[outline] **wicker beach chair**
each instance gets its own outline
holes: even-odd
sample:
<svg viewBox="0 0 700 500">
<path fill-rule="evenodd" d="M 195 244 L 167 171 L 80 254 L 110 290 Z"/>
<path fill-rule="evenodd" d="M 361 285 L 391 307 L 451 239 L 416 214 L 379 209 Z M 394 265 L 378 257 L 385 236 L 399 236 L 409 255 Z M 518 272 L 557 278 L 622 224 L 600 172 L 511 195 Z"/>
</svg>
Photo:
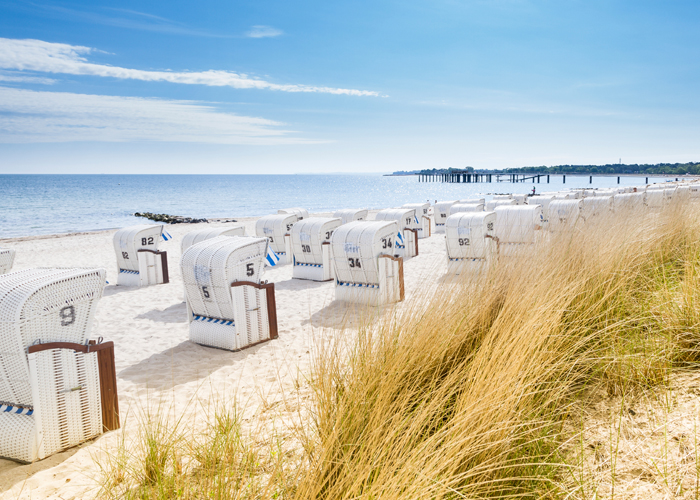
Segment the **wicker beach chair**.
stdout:
<svg viewBox="0 0 700 500">
<path fill-rule="evenodd" d="M 555 200 L 549 204 L 549 219 L 548 228 L 552 233 L 572 230 L 583 214 L 584 206 L 584 198 L 579 199 Z"/>
<path fill-rule="evenodd" d="M 267 238 L 221 236 L 200 242 L 188 248 L 182 256 L 181 266 L 187 301 L 190 340 L 201 345 L 235 351 L 278 337 L 277 326 L 274 284 L 261 281 L 268 249 Z"/>
<path fill-rule="evenodd" d="M 418 231 L 420 224 L 416 215 L 415 209 L 399 208 L 381 210 L 375 214 L 375 221 L 396 221 L 400 228 L 397 234 L 396 241 L 394 247 L 394 256 L 401 257 L 405 260 L 418 255 Z"/>
<path fill-rule="evenodd" d="M 101 269 L 30 269 L 0 276 L 0 456 L 22 462 L 30 462 L 41 459 L 95 437 L 105 431 L 119 428 L 119 420 L 113 343 L 88 341 L 97 303 L 105 285 L 106 272 Z"/>
<path fill-rule="evenodd" d="M 380 305 L 404 300 L 403 258 L 394 256 L 399 228 L 397 221 L 357 221 L 342 225 L 331 236 L 331 249 L 335 278 L 335 299 L 366 305 Z"/>
<path fill-rule="evenodd" d="M 461 202 L 458 200 L 454 200 L 450 201 L 444 201 L 438 202 L 434 205 L 434 209 L 435 227 L 436 233 L 445 233 L 445 222 L 449 215 L 449 211 L 451 207 L 456 204 Z"/>
<path fill-rule="evenodd" d="M 341 224 L 345 224 L 354 221 L 359 221 L 366 220 L 368 215 L 368 209 L 342 209 L 336 211 L 333 215 L 334 218 L 341 218 Z"/>
<path fill-rule="evenodd" d="M 11 269 L 14 261 L 15 251 L 11 249 L 0 248 L 0 275 L 8 273 Z"/>
<path fill-rule="evenodd" d="M 306 279 L 316 281 L 327 281 L 333 279 L 333 269 L 331 264 L 330 245 L 330 239 L 333 233 L 341 224 L 341 220 L 337 218 L 330 218 L 312 217 L 296 223 L 291 230 L 291 242 L 293 258 L 293 278 Z"/>
<path fill-rule="evenodd" d="M 431 236 L 432 232 L 432 222 L 430 216 L 430 203 L 411 203 L 409 204 L 405 204 L 400 208 L 407 208 L 415 210 L 416 217 L 418 220 L 417 235 L 419 239 L 427 238 Z"/>
<path fill-rule="evenodd" d="M 456 213 L 448 217 L 446 224 L 446 233 L 445 237 L 448 262 L 448 272 L 452 274 L 459 274 L 463 272 L 478 273 L 483 271 L 492 261 L 496 255 L 495 226 L 496 212 L 482 212 L 466 211 Z"/>
<path fill-rule="evenodd" d="M 137 225 L 120 229 L 114 235 L 113 240 L 119 272 L 116 285 L 127 286 L 145 286 L 168 283 L 169 277 L 166 251 L 158 251 L 158 245 L 163 233 L 163 225 Z"/>
<path fill-rule="evenodd" d="M 519 206 L 503 205 L 495 207 L 496 218 L 495 231 L 499 258 L 525 255 L 534 248 L 535 243 L 539 240 L 544 219 L 541 205 L 527 205 Z"/>
<path fill-rule="evenodd" d="M 257 237 L 268 238 L 270 248 L 273 250 L 279 259 L 280 266 L 292 262 L 291 238 L 290 234 L 292 227 L 299 219 L 296 214 L 276 214 L 261 217 L 256 223 L 255 229 Z"/>
<path fill-rule="evenodd" d="M 460 203 L 453 204 L 450 208 L 448 217 L 454 214 L 462 212 L 483 212 L 485 207 L 484 203 Z"/>
</svg>

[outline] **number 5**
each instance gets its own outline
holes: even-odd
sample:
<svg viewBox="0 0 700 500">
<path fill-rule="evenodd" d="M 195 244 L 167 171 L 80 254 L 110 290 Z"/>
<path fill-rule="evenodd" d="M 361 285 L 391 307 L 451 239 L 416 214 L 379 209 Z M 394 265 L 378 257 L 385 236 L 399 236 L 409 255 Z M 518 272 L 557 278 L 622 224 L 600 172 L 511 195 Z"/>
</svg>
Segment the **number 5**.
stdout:
<svg viewBox="0 0 700 500">
<path fill-rule="evenodd" d="M 253 276 L 254 274 L 254 264 L 252 263 L 248 263 L 246 266 L 246 275 L 249 276 Z"/>
</svg>

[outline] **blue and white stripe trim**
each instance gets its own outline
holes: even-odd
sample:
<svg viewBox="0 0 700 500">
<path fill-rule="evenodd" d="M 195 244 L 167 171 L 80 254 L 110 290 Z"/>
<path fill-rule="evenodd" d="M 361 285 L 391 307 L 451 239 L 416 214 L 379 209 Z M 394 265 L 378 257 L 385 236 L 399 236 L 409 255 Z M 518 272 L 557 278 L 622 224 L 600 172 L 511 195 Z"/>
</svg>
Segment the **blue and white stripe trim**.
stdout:
<svg viewBox="0 0 700 500">
<path fill-rule="evenodd" d="M 194 321 L 198 321 L 210 323 L 215 324 L 221 324 L 227 326 L 235 326 L 234 321 L 232 320 L 227 320 L 212 318 L 196 315 L 193 312 L 193 317 Z"/>
<path fill-rule="evenodd" d="M 266 264 L 270 267 L 275 267 L 280 260 L 280 256 L 276 253 L 268 246 L 266 260 Z"/>
<path fill-rule="evenodd" d="M 140 274 L 139 271 L 128 270 L 124 269 L 120 269 L 119 272 L 122 273 L 129 274 L 133 274 L 137 275 Z"/>
<path fill-rule="evenodd" d="M 453 262 L 460 261 L 473 261 L 471 262 L 480 261 L 484 261 L 487 259 L 481 258 L 450 258 L 449 260 Z"/>
<path fill-rule="evenodd" d="M 19 407 L 8 405 L 0 405 L 0 413 L 11 413 L 20 415 L 24 415 L 31 416 L 33 413 L 33 409 L 25 407 Z"/>
<path fill-rule="evenodd" d="M 367 288 L 378 289 L 380 285 L 376 284 L 354 283 L 336 281 L 336 284 L 339 286 L 355 287 L 362 288 Z"/>
<path fill-rule="evenodd" d="M 314 267 L 321 268 L 324 266 L 321 264 L 301 263 L 295 261 L 294 265 L 297 266 Z"/>
<path fill-rule="evenodd" d="M 161 235 L 165 241 L 168 241 L 173 239 L 173 238 L 167 231 L 163 230 L 162 235 Z"/>
<path fill-rule="evenodd" d="M 397 234 L 397 240 L 401 242 L 402 246 L 404 243 L 404 239 L 401 231 L 400 230 Z"/>
</svg>

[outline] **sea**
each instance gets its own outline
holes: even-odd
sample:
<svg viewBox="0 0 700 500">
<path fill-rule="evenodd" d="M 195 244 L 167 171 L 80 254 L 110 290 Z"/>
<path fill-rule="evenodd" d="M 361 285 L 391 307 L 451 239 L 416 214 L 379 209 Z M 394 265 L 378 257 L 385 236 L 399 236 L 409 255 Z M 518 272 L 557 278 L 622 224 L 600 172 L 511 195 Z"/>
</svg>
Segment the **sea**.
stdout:
<svg viewBox="0 0 700 500">
<path fill-rule="evenodd" d="M 288 175 L 24 175 L 0 174 L 0 239 L 27 236 L 102 230 L 149 222 L 145 219 L 133 216 L 134 212 L 150 212 L 198 218 L 230 218 L 266 215 L 287 207 L 304 207 L 310 212 L 329 212 L 344 208 L 380 209 L 427 201 L 462 199 L 482 194 L 487 199 L 494 194 L 543 192 L 577 188 L 601 188 L 644 184 L 646 177 L 622 176 L 618 185 L 617 176 L 594 176 L 591 184 L 588 176 L 566 175 L 565 183 L 562 175 L 551 175 L 549 184 L 543 176 L 540 183 L 529 181 L 516 183 L 498 182 L 486 183 L 461 183 L 419 182 L 417 176 L 386 176 L 378 174 Z M 664 177 L 649 177 L 649 183 L 663 183 L 669 179 Z"/>
</svg>

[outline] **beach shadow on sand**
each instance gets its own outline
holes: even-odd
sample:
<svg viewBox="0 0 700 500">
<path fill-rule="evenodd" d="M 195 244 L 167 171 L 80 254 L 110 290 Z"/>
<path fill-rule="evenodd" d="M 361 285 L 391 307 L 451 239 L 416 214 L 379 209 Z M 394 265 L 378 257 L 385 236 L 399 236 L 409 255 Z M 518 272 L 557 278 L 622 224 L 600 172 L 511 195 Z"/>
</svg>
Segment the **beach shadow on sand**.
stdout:
<svg viewBox="0 0 700 500">
<path fill-rule="evenodd" d="M 103 292 L 103 297 L 106 297 L 125 292 L 138 290 L 141 287 L 129 286 L 106 285 Z"/>
<path fill-rule="evenodd" d="M 287 280 L 279 281 L 274 283 L 276 292 L 278 290 L 284 291 L 291 290 L 293 291 L 313 289 L 332 283 L 332 280 L 321 282 L 309 280 L 299 279 L 292 278 Z"/>
<path fill-rule="evenodd" d="M 156 322 L 167 323 L 183 323 L 187 322 L 187 306 L 185 302 L 175 304 L 163 310 L 157 309 L 152 310 L 137 316 L 136 319 L 148 319 Z"/>
<path fill-rule="evenodd" d="M 172 348 L 156 354 L 122 370 L 117 375 L 119 379 L 127 380 L 133 383 L 147 385 L 153 389 L 168 389 L 200 379 L 226 366 L 243 361 L 248 357 L 254 355 L 273 340 L 235 352 L 214 348 L 202 346 L 189 341 L 185 341 Z"/>
<path fill-rule="evenodd" d="M 5 459 L 0 459 L 0 497 L 3 497 L 2 493 L 10 489 L 15 485 L 22 482 L 37 473 L 59 465 L 79 451 L 83 447 L 92 444 L 95 440 L 91 440 L 59 453 L 54 454 L 42 460 L 29 464 L 20 463 Z"/>
</svg>

